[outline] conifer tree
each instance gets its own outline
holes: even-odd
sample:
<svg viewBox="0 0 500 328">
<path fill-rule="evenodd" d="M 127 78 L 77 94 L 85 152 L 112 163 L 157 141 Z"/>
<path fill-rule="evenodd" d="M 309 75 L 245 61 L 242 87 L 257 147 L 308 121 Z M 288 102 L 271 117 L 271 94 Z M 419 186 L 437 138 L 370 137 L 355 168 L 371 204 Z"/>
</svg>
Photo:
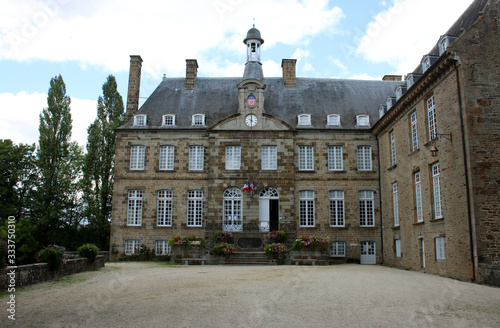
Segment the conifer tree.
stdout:
<svg viewBox="0 0 500 328">
<path fill-rule="evenodd" d="M 107 249 L 109 246 L 109 240 L 112 198 L 114 171 L 114 164 L 116 137 L 114 130 L 124 123 L 124 107 L 122 98 L 117 89 L 117 84 L 114 76 L 110 75 L 102 87 L 103 95 L 98 97 L 97 113 L 97 117 L 88 129 L 87 151 L 84 162 L 83 171 L 83 189 L 85 205 L 85 216 L 88 220 L 88 228 L 93 242 L 102 249 Z"/>
</svg>

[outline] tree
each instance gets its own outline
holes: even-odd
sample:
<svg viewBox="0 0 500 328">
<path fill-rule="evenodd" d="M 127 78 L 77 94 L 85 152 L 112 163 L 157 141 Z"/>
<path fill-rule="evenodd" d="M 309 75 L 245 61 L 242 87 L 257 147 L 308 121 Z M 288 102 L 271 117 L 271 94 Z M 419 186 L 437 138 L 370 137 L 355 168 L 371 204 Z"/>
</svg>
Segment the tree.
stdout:
<svg viewBox="0 0 500 328">
<path fill-rule="evenodd" d="M 69 247 L 73 246 L 76 229 L 79 223 L 78 208 L 78 182 L 81 172 L 82 151 L 76 142 L 71 142 L 72 124 L 70 109 L 70 98 L 66 94 L 66 86 L 60 75 L 51 79 L 47 99 L 48 107 L 44 109 L 40 115 L 39 135 L 39 146 L 37 152 L 37 163 L 39 171 L 39 181 L 36 194 L 38 224 L 37 239 L 42 246 L 49 243 L 58 243 Z"/>
<path fill-rule="evenodd" d="M 83 171 L 83 188 L 84 200 L 86 207 L 85 212 L 85 216 L 88 220 L 88 228 L 93 242 L 102 249 L 109 249 L 109 240 L 114 170 L 114 161 L 116 140 L 115 129 L 124 123 L 124 107 L 121 95 L 118 93 L 116 80 L 114 76 L 110 75 L 102 87 L 103 95 L 98 97 L 97 113 L 97 117 L 88 129 L 87 151 L 84 162 Z"/>
</svg>

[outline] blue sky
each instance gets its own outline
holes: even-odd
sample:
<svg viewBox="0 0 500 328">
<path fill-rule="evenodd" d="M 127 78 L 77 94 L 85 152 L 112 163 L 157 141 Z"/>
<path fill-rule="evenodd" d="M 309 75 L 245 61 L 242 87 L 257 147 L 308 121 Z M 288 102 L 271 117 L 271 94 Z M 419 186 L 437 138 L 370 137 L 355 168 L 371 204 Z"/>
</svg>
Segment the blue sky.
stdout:
<svg viewBox="0 0 500 328">
<path fill-rule="evenodd" d="M 2 112 L 0 123 L 0 139 L 10 138 L 16 143 L 35 143 L 38 139 L 39 114 L 46 105 L 46 95 L 51 77 L 61 74 L 66 84 L 67 94 L 72 98 L 73 138 L 83 146 L 86 142 L 86 129 L 95 118 L 97 99 L 102 92 L 102 85 L 110 73 L 117 78 L 119 90 L 125 102 L 127 94 L 129 55 L 141 55 L 144 62 L 141 86 L 141 97 L 148 97 L 164 77 L 183 77 L 185 73 L 185 59 L 197 59 L 199 65 L 198 76 L 242 76 L 246 50 L 242 41 L 254 21 L 264 40 L 261 57 L 265 76 L 281 76 L 281 59 L 286 58 L 297 58 L 297 77 L 312 77 L 352 79 L 378 79 L 387 74 L 404 75 L 414 70 L 422 58 L 473 0 L 192 0 L 188 1 L 76 0 L 0 0 L 0 108 Z"/>
</svg>

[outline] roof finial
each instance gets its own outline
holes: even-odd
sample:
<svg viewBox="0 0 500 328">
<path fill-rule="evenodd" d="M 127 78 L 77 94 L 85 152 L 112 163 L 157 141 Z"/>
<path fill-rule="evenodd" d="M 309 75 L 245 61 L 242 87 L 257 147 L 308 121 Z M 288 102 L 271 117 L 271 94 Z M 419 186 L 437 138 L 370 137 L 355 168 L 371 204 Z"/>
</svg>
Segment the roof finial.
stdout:
<svg viewBox="0 0 500 328">
<path fill-rule="evenodd" d="M 253 18 L 253 28 L 255 28 L 255 18 Z"/>
</svg>

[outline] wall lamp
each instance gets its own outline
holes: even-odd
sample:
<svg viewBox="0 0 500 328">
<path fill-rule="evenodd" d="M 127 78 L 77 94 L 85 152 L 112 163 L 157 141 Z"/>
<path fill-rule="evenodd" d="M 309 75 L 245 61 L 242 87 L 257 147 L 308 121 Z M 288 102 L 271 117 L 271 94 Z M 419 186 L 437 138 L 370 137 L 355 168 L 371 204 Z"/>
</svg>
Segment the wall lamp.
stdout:
<svg viewBox="0 0 500 328">
<path fill-rule="evenodd" d="M 436 138 L 443 137 L 448 140 L 452 143 L 452 133 L 448 133 L 450 134 L 436 134 Z M 434 144 L 430 151 L 431 151 L 431 155 L 432 157 L 436 157 L 437 156 L 439 151 L 435 144 Z"/>
</svg>

